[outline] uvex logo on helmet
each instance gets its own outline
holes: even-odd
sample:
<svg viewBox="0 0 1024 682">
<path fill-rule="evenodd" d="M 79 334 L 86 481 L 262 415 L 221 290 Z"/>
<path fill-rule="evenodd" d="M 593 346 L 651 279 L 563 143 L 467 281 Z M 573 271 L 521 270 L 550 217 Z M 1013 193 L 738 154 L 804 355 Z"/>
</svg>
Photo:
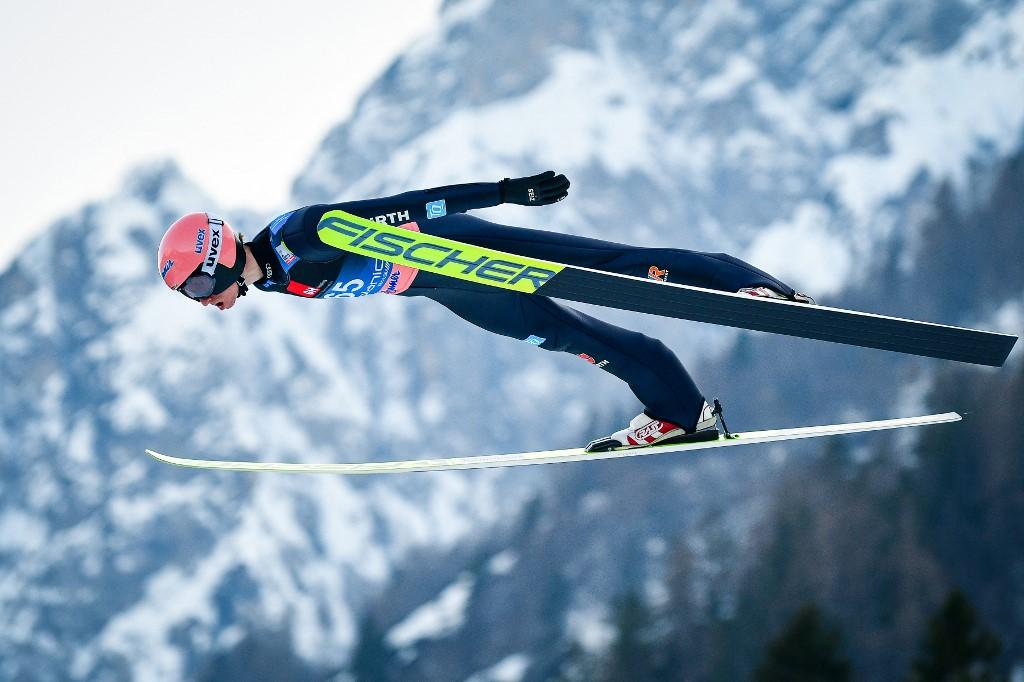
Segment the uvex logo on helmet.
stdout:
<svg viewBox="0 0 1024 682">
<path fill-rule="evenodd" d="M 212 218 L 208 221 L 210 222 L 211 237 L 209 250 L 205 262 L 205 267 L 211 269 L 218 263 L 221 243 L 221 233 L 222 221 Z"/>
</svg>

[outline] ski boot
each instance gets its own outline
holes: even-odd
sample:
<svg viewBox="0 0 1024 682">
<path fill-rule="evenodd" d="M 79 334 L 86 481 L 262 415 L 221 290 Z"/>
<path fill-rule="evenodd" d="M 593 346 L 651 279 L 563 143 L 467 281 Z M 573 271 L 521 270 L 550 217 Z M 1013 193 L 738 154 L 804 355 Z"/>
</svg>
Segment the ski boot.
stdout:
<svg viewBox="0 0 1024 682">
<path fill-rule="evenodd" d="M 738 289 L 737 293 L 746 294 L 751 296 L 790 301 L 811 305 L 815 305 L 814 299 L 807 295 L 796 291 L 792 297 L 784 295 L 772 289 L 762 286 Z"/>
<path fill-rule="evenodd" d="M 610 436 L 592 441 L 585 448 L 585 452 L 598 452 L 677 443 L 713 440 L 719 438 L 718 423 L 721 412 L 720 405 L 716 399 L 714 410 L 705 400 L 695 430 L 691 432 L 686 431 L 683 427 L 668 421 L 656 419 L 644 412 L 632 419 L 627 428 L 616 432 Z"/>
</svg>

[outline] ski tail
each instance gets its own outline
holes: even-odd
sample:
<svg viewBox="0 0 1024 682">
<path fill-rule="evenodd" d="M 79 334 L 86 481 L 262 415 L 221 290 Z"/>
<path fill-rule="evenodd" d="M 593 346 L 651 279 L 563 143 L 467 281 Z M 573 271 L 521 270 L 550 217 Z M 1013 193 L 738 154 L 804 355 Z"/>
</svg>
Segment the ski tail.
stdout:
<svg viewBox="0 0 1024 682">
<path fill-rule="evenodd" d="M 747 296 L 643 279 L 571 266 L 567 266 L 547 282 L 540 293 L 548 296 L 663 316 L 753 330 L 988 366 L 1002 366 L 1017 341 L 1017 336 L 831 307 Z"/>
</svg>

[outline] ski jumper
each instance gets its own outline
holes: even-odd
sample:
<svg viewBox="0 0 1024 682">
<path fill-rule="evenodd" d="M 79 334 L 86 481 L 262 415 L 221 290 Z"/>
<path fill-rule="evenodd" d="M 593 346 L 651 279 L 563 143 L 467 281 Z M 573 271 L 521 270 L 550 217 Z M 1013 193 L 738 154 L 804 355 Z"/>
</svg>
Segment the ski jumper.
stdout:
<svg viewBox="0 0 1024 682">
<path fill-rule="evenodd" d="M 550 350 L 571 353 L 625 381 L 650 415 L 693 430 L 705 399 L 680 361 L 662 342 L 640 333 L 614 326 L 543 296 L 519 293 L 416 270 L 335 249 L 319 241 L 316 227 L 325 212 L 339 209 L 365 218 L 518 255 L 623 274 L 733 292 L 745 287 L 765 286 L 791 297 L 795 290 L 770 275 L 730 255 L 668 248 L 643 248 L 584 237 L 497 224 L 462 214 L 467 210 L 501 204 L 498 183 L 476 183 L 409 192 L 388 198 L 308 206 L 277 217 L 249 245 L 265 276 L 254 284 L 255 288 L 310 298 L 349 298 L 378 293 L 429 297 L 478 327 Z"/>
</svg>

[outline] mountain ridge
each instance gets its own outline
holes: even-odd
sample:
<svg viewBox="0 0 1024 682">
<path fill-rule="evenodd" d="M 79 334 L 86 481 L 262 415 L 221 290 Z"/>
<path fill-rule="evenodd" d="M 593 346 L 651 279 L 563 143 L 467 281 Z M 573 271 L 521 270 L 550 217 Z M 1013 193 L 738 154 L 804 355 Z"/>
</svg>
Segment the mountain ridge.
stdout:
<svg viewBox="0 0 1024 682">
<path fill-rule="evenodd" d="M 59 220 L 0 275 L 0 377 L 11 387 L 0 399 L 0 551 L 0 676 L 148 678 L 195 676 L 260 632 L 275 632 L 303 665 L 343 667 L 364 609 L 388 612 L 396 625 L 458 580 L 465 555 L 480 555 L 462 629 L 414 645 L 420 664 L 458 676 L 484 670 L 534 675 L 539 656 L 492 641 L 461 668 L 457 659 L 474 645 L 464 628 L 498 629 L 481 601 L 502 583 L 543 581 L 553 606 L 534 611 L 551 641 L 601 646 L 609 599 L 633 585 L 658 600 L 673 533 L 684 534 L 701 559 L 700 585 L 727 611 L 745 564 L 736 560 L 768 508 L 771 485 L 788 454 L 778 451 L 737 463 L 727 457 L 617 469 L 597 463 L 541 472 L 413 478 L 391 484 L 199 476 L 143 463 L 145 445 L 186 453 L 313 461 L 396 456 L 411 450 L 434 456 L 569 446 L 621 426 L 638 408 L 617 381 L 556 356 L 449 324 L 447 313 L 425 302 L 373 298 L 337 308 L 254 294 L 224 316 L 169 295 L 155 276 L 153 252 L 163 228 L 184 211 L 217 207 L 170 164 L 158 161 L 130 177 L 120 193 Z M 844 2 L 812 7 L 793 2 L 696 6 L 529 2 L 517 12 L 498 2 L 448 3 L 440 28 L 385 71 L 346 122 L 331 132 L 294 187 L 295 204 L 557 169 L 574 180 L 569 200 L 544 211 L 507 206 L 480 214 L 489 219 L 626 241 L 737 252 L 822 297 L 898 314 L 913 305 L 952 323 L 1014 310 L 1021 284 L 999 285 L 1003 264 L 961 295 L 925 298 L 952 271 L 922 256 L 936 214 L 943 257 L 985 264 L 982 242 L 965 251 L 933 199 L 947 174 L 953 178 L 947 206 L 985 201 L 986 175 L 1024 141 L 1021 2 L 927 4 Z M 743 396 L 726 403 L 741 424 L 775 426 L 840 415 L 867 418 L 910 410 L 931 383 L 937 365 L 601 310 L 599 316 L 663 338 L 693 367 L 709 395 Z M 955 71 L 954 83 L 984 82 L 978 101 L 940 117 L 959 100 L 941 91 L 943 69 Z M 919 121 L 949 137 L 905 150 L 900 141 Z M 490 567 L 518 523 L 529 529 L 518 552 Z M 251 235 L 267 217 L 238 212 L 231 223 Z M 552 544 L 573 568 L 563 576 L 544 558 Z M 916 73 L 939 85 L 900 98 Z M 1012 213 L 1005 213 L 1003 239 L 1012 249 Z M 916 284 L 897 290 L 900 278 L 921 268 Z M 378 600 L 385 588 L 401 598 Z"/>
</svg>

